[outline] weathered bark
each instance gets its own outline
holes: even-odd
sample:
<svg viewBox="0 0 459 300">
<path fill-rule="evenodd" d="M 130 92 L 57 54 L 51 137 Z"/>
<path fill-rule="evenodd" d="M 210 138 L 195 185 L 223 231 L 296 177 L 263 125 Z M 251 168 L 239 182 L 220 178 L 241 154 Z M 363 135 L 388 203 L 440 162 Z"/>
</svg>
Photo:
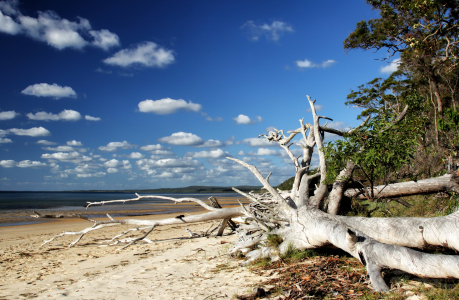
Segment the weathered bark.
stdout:
<svg viewBox="0 0 459 300">
<path fill-rule="evenodd" d="M 341 201 L 345 192 L 347 184 L 353 172 L 355 165 L 352 161 L 349 161 L 345 168 L 340 172 L 337 178 L 333 184 L 332 190 L 329 195 L 328 200 L 329 200 L 328 209 L 328 213 L 334 215 L 338 214 L 340 207 Z"/>
<path fill-rule="evenodd" d="M 445 217 L 431 219 L 427 218 L 399 218 L 395 220 L 370 218 L 351 218 L 339 216 L 331 216 L 313 207 L 309 207 L 298 212 L 298 217 L 293 219 L 288 231 L 280 230 L 284 240 L 280 247 L 281 252 L 286 250 L 289 244 L 294 244 L 298 249 L 317 248 L 332 245 L 345 251 L 358 259 L 366 265 L 374 288 L 378 291 L 387 291 L 388 287 L 381 276 L 381 270 L 385 268 L 401 270 L 421 277 L 444 278 L 452 277 L 459 278 L 459 256 L 451 255 L 432 255 L 413 250 L 405 247 L 417 247 L 422 248 L 428 245 L 441 245 L 456 249 L 459 245 L 459 240 L 450 232 L 458 232 L 458 225 L 456 221 L 459 212 Z M 437 232 L 443 232 L 443 236 L 446 240 L 441 241 L 441 237 L 434 237 Z M 369 231 L 373 235 L 367 235 Z M 416 240 L 417 244 L 412 241 Z"/>
<path fill-rule="evenodd" d="M 443 110 L 443 101 L 440 94 L 438 87 L 438 85 L 435 74 L 434 74 L 432 70 L 430 77 L 431 81 L 431 86 L 433 90 L 433 92 L 437 100 L 437 109 L 440 114 Z"/>
<path fill-rule="evenodd" d="M 217 236 L 222 236 L 225 228 L 226 228 L 227 224 L 233 231 L 236 230 L 237 226 L 231 219 L 224 219 L 221 223 L 218 230 Z M 217 199 L 213 196 L 212 196 L 208 198 L 211 203 L 213 207 L 218 208 L 222 208 Z"/>
<path fill-rule="evenodd" d="M 447 174 L 442 176 L 438 177 L 415 181 L 404 182 L 378 186 L 374 187 L 373 190 L 375 197 L 380 198 L 385 198 L 398 197 L 421 194 L 426 194 L 440 192 L 451 191 L 458 192 L 458 184 L 457 177 L 451 174 Z M 362 189 L 349 189 L 345 191 L 344 195 L 348 197 L 355 197 L 358 199 L 367 199 L 366 195 L 370 194 L 371 192 L 370 188 L 366 188 Z"/>
</svg>

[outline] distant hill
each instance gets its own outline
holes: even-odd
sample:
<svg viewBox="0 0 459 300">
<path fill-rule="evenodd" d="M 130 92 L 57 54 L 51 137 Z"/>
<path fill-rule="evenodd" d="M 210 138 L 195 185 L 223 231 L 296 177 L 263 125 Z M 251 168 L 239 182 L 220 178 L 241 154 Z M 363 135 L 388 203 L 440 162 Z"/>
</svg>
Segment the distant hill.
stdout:
<svg viewBox="0 0 459 300">
<path fill-rule="evenodd" d="M 293 176 L 277 186 L 276 187 L 277 189 L 284 190 L 292 190 L 293 185 L 295 177 Z M 317 170 L 317 168 L 313 169 L 312 169 L 309 174 L 310 175 L 316 174 Z"/>
<path fill-rule="evenodd" d="M 121 193 L 138 193 L 143 194 L 148 193 L 161 194 L 178 193 L 187 194 L 210 193 L 230 193 L 234 192 L 231 187 L 205 186 L 188 186 L 190 187 L 174 188 L 164 188 L 154 189 L 132 190 L 82 190 L 68 191 L 71 192 L 91 192 L 110 193 L 114 192 Z M 261 190 L 261 186 L 236 186 L 236 188 L 240 190 L 245 192 Z"/>
<path fill-rule="evenodd" d="M 276 188 L 282 190 L 290 190 L 292 189 L 295 177 L 293 176 L 277 186 Z"/>
</svg>

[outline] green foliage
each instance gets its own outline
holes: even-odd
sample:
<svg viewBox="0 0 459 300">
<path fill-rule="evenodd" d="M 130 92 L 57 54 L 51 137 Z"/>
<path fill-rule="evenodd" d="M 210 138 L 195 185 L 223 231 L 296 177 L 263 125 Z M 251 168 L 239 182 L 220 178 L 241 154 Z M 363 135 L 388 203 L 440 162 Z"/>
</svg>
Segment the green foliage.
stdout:
<svg viewBox="0 0 459 300">
<path fill-rule="evenodd" d="M 263 268 L 269 266 L 271 263 L 271 259 L 269 258 L 262 258 L 254 261 L 251 265 L 253 267 L 258 267 Z"/>
<path fill-rule="evenodd" d="M 327 175 L 326 182 L 330 183 L 334 182 L 338 175 L 339 171 L 344 168 L 348 160 L 352 160 L 356 165 L 364 178 L 373 186 L 378 179 L 383 182 L 390 179 L 388 175 L 398 170 L 404 165 L 409 163 L 415 151 L 421 128 L 415 118 L 406 118 L 394 125 L 391 124 L 396 116 L 382 114 L 377 117 L 372 119 L 357 130 L 341 139 L 328 143 L 324 148 L 325 155 L 327 160 Z M 373 194 L 369 196 L 373 199 Z"/>
<path fill-rule="evenodd" d="M 458 135 L 459 133 L 459 112 L 451 108 L 447 108 L 443 113 L 443 114 L 442 118 L 438 121 L 438 128 L 443 131 L 449 131 L 454 130 Z"/>
<path fill-rule="evenodd" d="M 389 57 L 400 53 L 401 61 L 400 69 L 406 70 L 419 85 L 416 89 L 424 95 L 430 95 L 436 98 L 434 108 L 439 112 L 443 111 L 443 107 L 448 104 L 448 98 L 452 100 L 453 106 L 456 106 L 454 97 L 457 92 L 457 62 L 459 58 L 459 43 L 456 43 L 459 35 L 459 0 L 367 0 L 366 2 L 376 9 L 380 11 L 380 18 L 367 21 L 363 20 L 356 24 L 356 29 L 344 40 L 344 49 L 353 49 L 376 50 L 385 49 L 390 53 Z M 430 100 L 427 96 L 425 100 Z"/>
<path fill-rule="evenodd" d="M 344 104 L 362 109 L 362 112 L 357 119 L 368 116 L 398 114 L 403 110 L 405 105 L 409 105 L 411 112 L 418 112 L 426 109 L 426 100 L 416 91 L 417 85 L 410 77 L 410 74 L 397 71 L 390 75 L 387 79 L 377 78 L 363 85 L 358 86 L 358 91 L 352 90 L 347 97 L 348 101 Z"/>
<path fill-rule="evenodd" d="M 399 112 L 403 109 L 401 99 L 411 93 L 412 85 L 412 81 L 405 77 L 406 74 L 398 71 L 393 73 L 390 77 L 384 80 L 381 78 L 376 78 L 364 85 L 359 85 L 357 91 L 352 90 L 350 94 L 347 97 L 348 101 L 344 104 L 354 107 L 360 108 L 364 111 L 358 116 L 358 119 L 375 114 L 387 114 Z"/>
<path fill-rule="evenodd" d="M 456 283 L 452 288 L 448 288 L 445 284 L 445 287 L 432 288 L 428 289 L 424 287 L 423 287 L 418 291 L 421 293 L 425 295 L 427 299 L 432 300 L 444 300 L 455 299 L 459 299 L 459 284 Z"/>
<path fill-rule="evenodd" d="M 416 195 L 401 198 L 412 206 L 407 207 L 392 199 L 386 199 L 382 202 L 378 203 L 369 201 L 359 201 L 355 199 L 352 199 L 350 210 L 345 214 L 349 216 L 374 217 L 435 217 L 448 215 L 458 210 L 459 208 L 459 195 L 455 193 L 450 195 L 444 194 L 439 197 L 436 195 Z"/>
<path fill-rule="evenodd" d="M 293 247 L 293 245 L 289 243 L 286 252 L 280 257 L 285 261 L 286 261 L 290 263 L 302 260 L 306 258 L 309 258 L 317 256 L 318 254 L 315 250 L 311 249 L 307 249 L 303 251 L 297 249 Z"/>
<path fill-rule="evenodd" d="M 459 148 L 459 112 L 452 108 L 448 108 L 443 111 L 443 115 L 439 119 L 437 123 L 438 129 L 440 130 L 441 140 L 444 144 L 445 148 L 448 148 L 453 156 L 457 155 Z"/>
<path fill-rule="evenodd" d="M 445 200 L 445 205 L 443 209 L 439 210 L 437 210 L 437 212 L 439 216 L 451 214 L 459 209 L 459 196 L 457 193 L 453 193 L 450 197 Z"/>
<path fill-rule="evenodd" d="M 268 234 L 267 238 L 268 244 L 269 246 L 274 247 L 278 247 L 283 241 L 282 237 L 280 235 L 274 234 Z"/>
<path fill-rule="evenodd" d="M 421 139 L 425 125 L 428 120 L 427 116 L 418 112 L 424 110 L 427 102 L 414 88 L 414 84 L 410 78 L 401 72 L 394 72 L 388 79 L 377 78 L 364 85 L 359 86 L 357 91 L 352 91 L 348 96 L 347 105 L 353 106 L 363 109 L 359 117 L 369 116 L 373 117 L 363 125 L 341 139 L 330 142 L 323 148 L 327 162 L 327 172 L 326 183 L 331 184 L 336 180 L 339 173 L 346 165 L 349 160 L 353 161 L 357 168 L 352 177 L 361 187 L 368 186 L 372 187 L 376 184 L 386 184 L 398 179 L 398 171 L 412 162 L 417 149 L 418 143 Z M 366 214 L 383 209 L 382 204 L 373 202 L 377 195 L 365 195 L 371 199 L 370 203 L 362 204 L 360 214 Z M 406 105 L 410 108 L 402 121 L 395 122 Z"/>
<path fill-rule="evenodd" d="M 367 0 L 366 2 L 372 6 L 372 8 L 380 10 L 380 18 L 367 21 L 363 20 L 357 23 L 356 28 L 346 39 L 344 42 L 345 49 L 351 49 L 360 48 L 365 50 L 386 48 L 393 53 L 402 52 L 410 52 L 410 55 L 417 56 L 445 57 L 447 39 L 453 40 L 458 34 L 459 30 L 457 26 L 459 22 L 458 18 L 459 12 L 459 0 Z M 451 59 L 451 53 L 457 54 L 457 45 L 447 48 L 448 54 L 448 59 Z"/>
</svg>

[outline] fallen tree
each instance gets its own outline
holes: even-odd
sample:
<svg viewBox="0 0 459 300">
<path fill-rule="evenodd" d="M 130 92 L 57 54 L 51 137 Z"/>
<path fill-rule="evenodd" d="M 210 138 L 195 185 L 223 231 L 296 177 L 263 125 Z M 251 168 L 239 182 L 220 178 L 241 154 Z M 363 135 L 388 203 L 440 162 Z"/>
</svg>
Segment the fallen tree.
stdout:
<svg viewBox="0 0 459 300">
<path fill-rule="evenodd" d="M 107 226 L 126 224 L 142 227 L 130 230 L 146 230 L 145 234 L 138 238 L 129 240 L 126 247 L 138 241 L 145 239 L 156 226 L 218 220 L 228 220 L 235 217 L 244 216 L 253 221 L 238 227 L 237 232 L 240 237 L 229 253 L 242 253 L 247 257 L 246 264 L 259 258 L 268 257 L 275 260 L 290 248 L 307 249 L 333 246 L 343 250 L 358 259 L 366 267 L 374 290 L 382 292 L 389 289 L 381 274 L 383 269 L 398 269 L 421 277 L 442 278 L 459 278 L 459 256 L 451 255 L 436 255 L 423 252 L 428 247 L 437 246 L 459 251 L 459 211 L 443 217 L 427 218 L 371 218 L 342 216 L 336 215 L 345 196 L 372 195 L 391 191 L 391 195 L 383 196 L 400 196 L 408 194 L 403 190 L 409 190 L 413 193 L 448 191 L 458 191 L 457 175 L 449 174 L 425 181 L 407 182 L 373 187 L 371 191 L 363 189 L 346 191 L 346 186 L 357 164 L 351 160 L 347 161 L 332 184 L 327 184 L 327 162 L 324 150 L 324 132 L 342 136 L 349 135 L 358 128 L 345 132 L 319 125 L 320 119 L 329 119 L 317 115 L 314 102 L 308 97 L 313 117 L 313 124 L 300 122 L 300 128 L 289 132 L 286 136 L 282 130 L 271 131 L 261 137 L 278 144 L 285 150 L 295 166 L 296 172 L 292 190 L 282 191 L 275 189 L 269 182 L 270 175 L 264 177 L 256 167 L 234 158 L 227 157 L 251 171 L 267 192 L 263 194 L 246 193 L 233 189 L 250 200 L 251 204 L 233 208 L 222 208 L 209 205 L 202 200 L 191 198 L 175 198 L 156 196 L 140 196 L 130 199 L 89 203 L 88 206 L 153 198 L 167 199 L 176 202 L 196 202 L 209 212 L 198 215 L 184 216 L 160 220 L 115 219 L 108 215 L 108 220 L 102 221 L 90 220 L 94 225 L 79 232 L 65 232 L 44 243 L 66 234 L 80 235 L 71 246 L 77 243 L 85 233 Z M 302 135 L 302 159 L 295 156 L 290 148 L 294 144 L 290 142 L 298 135 Z M 320 164 L 317 172 L 311 172 L 310 167 L 313 151 L 317 146 Z M 267 244 L 268 235 L 280 235 L 283 241 L 277 248 Z M 395 118 L 381 130 L 388 130 L 403 119 L 407 111 L 407 107 Z M 130 231 L 126 231 L 113 239 L 119 239 Z M 358 151 L 365 151 L 364 146 Z M 39 213 L 34 217 L 42 217 Z M 434 184 L 435 188 L 428 190 Z"/>
</svg>

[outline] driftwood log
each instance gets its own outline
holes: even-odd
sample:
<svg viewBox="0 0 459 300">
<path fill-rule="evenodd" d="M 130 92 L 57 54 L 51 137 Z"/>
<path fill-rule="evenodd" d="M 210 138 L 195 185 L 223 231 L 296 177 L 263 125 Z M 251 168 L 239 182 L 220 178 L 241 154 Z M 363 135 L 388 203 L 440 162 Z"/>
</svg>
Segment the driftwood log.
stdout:
<svg viewBox="0 0 459 300">
<path fill-rule="evenodd" d="M 255 167 L 235 158 L 227 157 L 250 170 L 263 186 L 267 193 L 261 194 L 237 192 L 249 199 L 252 203 L 233 208 L 222 208 L 207 204 L 202 200 L 191 198 L 174 198 L 158 196 L 143 196 L 136 194 L 136 198 L 130 199 L 89 203 L 88 207 L 107 203 L 136 201 L 142 199 L 154 198 L 165 199 L 177 202 L 196 202 L 209 211 L 204 214 L 159 220 L 144 220 L 130 219 L 116 220 L 110 217 L 105 221 L 95 221 L 93 226 L 80 232 L 70 233 L 62 233 L 79 235 L 78 241 L 85 233 L 105 226 L 117 224 L 129 224 L 148 231 L 141 237 L 130 241 L 125 247 L 145 238 L 156 226 L 217 220 L 229 220 L 236 217 L 244 216 L 253 221 L 236 228 L 239 238 L 230 252 L 244 254 L 247 258 L 245 264 L 264 256 L 275 260 L 291 246 L 300 249 L 306 249 L 332 246 L 343 250 L 358 259 L 366 266 L 372 285 L 376 291 L 384 292 L 389 289 L 381 274 L 382 269 L 398 269 L 420 277 L 443 278 L 459 278 L 459 256 L 453 255 L 429 254 L 422 251 L 429 246 L 439 246 L 459 251 L 459 211 L 443 217 L 427 218 L 372 218 L 340 216 L 336 214 L 344 197 L 363 197 L 362 190 L 346 189 L 347 180 L 355 167 L 351 160 L 341 172 L 331 189 L 324 183 L 327 167 L 324 153 L 320 150 L 324 145 L 324 131 L 342 136 L 344 132 L 319 125 L 320 119 L 329 119 L 317 115 L 313 101 L 308 97 L 313 117 L 313 124 L 300 122 L 300 128 L 289 132 L 286 136 L 282 130 L 271 131 L 261 137 L 279 144 L 287 153 L 296 168 L 295 180 L 291 191 L 279 191 L 269 184 L 269 175 L 265 178 Z M 444 191 L 458 191 L 457 175 L 448 174 L 443 176 L 415 182 L 406 182 L 373 188 L 382 197 L 398 197 L 406 195 Z M 301 134 L 303 154 L 301 160 L 293 154 L 290 149 L 292 138 Z M 317 174 L 311 175 L 309 169 L 314 147 L 319 149 L 320 166 Z M 273 248 L 266 243 L 268 234 L 279 234 L 284 241 L 277 248 Z M 319 183 L 314 192 L 310 194 L 311 182 L 319 177 Z M 320 210 L 325 200 L 329 201 L 327 212 Z M 405 109 L 394 122 L 401 120 L 407 110 Z M 121 238 L 122 234 L 115 238 Z"/>
</svg>

